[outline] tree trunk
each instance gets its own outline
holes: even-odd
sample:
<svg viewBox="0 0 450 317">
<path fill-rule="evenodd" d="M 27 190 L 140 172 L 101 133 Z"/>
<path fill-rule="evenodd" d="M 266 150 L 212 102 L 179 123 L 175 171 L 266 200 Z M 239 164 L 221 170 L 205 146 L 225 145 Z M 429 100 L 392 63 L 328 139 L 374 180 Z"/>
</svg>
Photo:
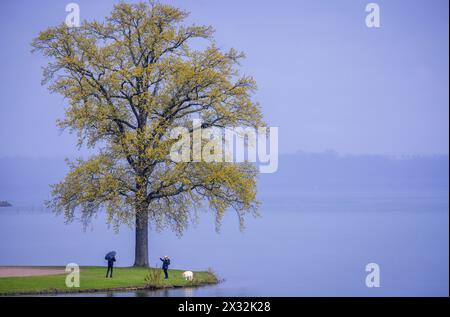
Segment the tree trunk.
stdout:
<svg viewBox="0 0 450 317">
<path fill-rule="evenodd" d="M 136 217 L 136 221 L 135 252 L 135 261 L 134 266 L 147 267 L 149 266 L 148 253 L 148 215 L 147 210 L 137 210 Z"/>
</svg>

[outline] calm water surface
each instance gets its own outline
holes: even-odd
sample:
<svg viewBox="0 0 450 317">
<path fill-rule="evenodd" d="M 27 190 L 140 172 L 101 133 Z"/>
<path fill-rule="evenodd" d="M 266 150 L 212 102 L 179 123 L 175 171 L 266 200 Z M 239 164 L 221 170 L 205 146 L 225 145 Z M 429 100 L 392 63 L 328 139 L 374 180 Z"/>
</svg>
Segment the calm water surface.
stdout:
<svg viewBox="0 0 450 317">
<path fill-rule="evenodd" d="M 125 292 L 81 294 L 91 296 L 381 296 L 385 295 L 404 296 L 448 296 L 449 240 L 449 207 L 447 190 L 414 193 L 401 192 L 381 193 L 376 192 L 354 193 L 273 193 L 264 195 L 260 218 L 249 218 L 244 232 L 239 231 L 237 220 L 231 211 L 225 218 L 219 235 L 215 232 L 213 216 L 202 213 L 198 225 L 192 226 L 180 239 L 168 231 L 150 233 L 150 260 L 152 265 L 159 264 L 159 257 L 166 254 L 172 257 L 172 268 L 201 270 L 212 267 L 225 282 L 218 285 L 199 288 L 141 292 Z M 132 229 L 123 226 L 118 234 L 105 224 L 104 217 L 101 213 L 84 233 L 81 223 L 64 224 L 64 219 L 35 206 L 0 208 L 0 265 L 63 265 L 73 262 L 83 265 L 104 265 L 103 255 L 110 250 L 118 251 L 117 266 L 129 266 L 133 264 L 134 236 Z M 365 287 L 365 265 L 371 262 L 379 264 L 381 271 L 381 287 L 376 289 Z"/>
</svg>

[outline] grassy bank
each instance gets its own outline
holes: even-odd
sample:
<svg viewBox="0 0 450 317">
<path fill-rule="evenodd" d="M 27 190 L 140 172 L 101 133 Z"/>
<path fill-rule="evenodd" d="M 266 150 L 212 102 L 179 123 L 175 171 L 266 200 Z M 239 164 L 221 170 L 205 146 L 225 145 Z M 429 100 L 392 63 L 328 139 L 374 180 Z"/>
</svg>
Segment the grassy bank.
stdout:
<svg viewBox="0 0 450 317">
<path fill-rule="evenodd" d="M 218 283 L 216 276 L 211 272 L 194 272 L 194 281 L 186 281 L 182 276 L 183 270 L 169 270 L 169 279 L 163 279 L 163 275 L 158 273 L 159 269 L 137 268 L 133 267 L 119 268 L 114 268 L 113 278 L 105 278 L 106 267 L 80 267 L 80 288 L 68 288 L 65 284 L 66 274 L 43 276 L 13 277 L 4 277 L 0 278 L 0 295 L 31 294 L 42 294 L 103 291 L 107 290 L 148 289 L 179 287 L 199 286 Z M 145 280 L 151 270 L 153 278 Z"/>
</svg>

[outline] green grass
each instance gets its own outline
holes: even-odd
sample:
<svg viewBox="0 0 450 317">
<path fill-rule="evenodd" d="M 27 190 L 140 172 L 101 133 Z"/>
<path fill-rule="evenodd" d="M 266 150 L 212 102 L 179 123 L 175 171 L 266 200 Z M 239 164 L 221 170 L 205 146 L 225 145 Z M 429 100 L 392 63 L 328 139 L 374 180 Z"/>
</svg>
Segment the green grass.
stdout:
<svg viewBox="0 0 450 317">
<path fill-rule="evenodd" d="M 149 274 L 149 270 L 162 270 L 160 269 L 155 269 L 132 267 L 120 267 L 114 268 L 113 278 L 105 278 L 106 267 L 84 266 L 80 268 L 80 288 L 68 288 L 65 284 L 66 274 L 43 276 L 19 277 L 4 277 L 0 278 L 0 295 L 29 294 L 42 294 L 74 292 L 82 292 L 99 291 L 111 289 L 160 288 L 197 286 L 217 283 L 218 280 L 212 271 L 194 272 L 194 281 L 186 281 L 182 276 L 183 270 L 169 270 L 169 279 L 165 280 L 162 273 L 158 282 L 146 286 L 145 277 Z"/>
</svg>

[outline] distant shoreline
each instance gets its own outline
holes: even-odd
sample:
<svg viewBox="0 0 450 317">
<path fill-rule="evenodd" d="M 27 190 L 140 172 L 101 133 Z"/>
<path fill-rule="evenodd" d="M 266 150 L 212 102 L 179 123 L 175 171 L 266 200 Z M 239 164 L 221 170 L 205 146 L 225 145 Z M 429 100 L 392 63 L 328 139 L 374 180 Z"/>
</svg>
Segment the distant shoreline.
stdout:
<svg viewBox="0 0 450 317">
<path fill-rule="evenodd" d="M 0 207 L 12 207 L 12 204 L 5 200 L 6 201 L 0 201 Z"/>
</svg>

